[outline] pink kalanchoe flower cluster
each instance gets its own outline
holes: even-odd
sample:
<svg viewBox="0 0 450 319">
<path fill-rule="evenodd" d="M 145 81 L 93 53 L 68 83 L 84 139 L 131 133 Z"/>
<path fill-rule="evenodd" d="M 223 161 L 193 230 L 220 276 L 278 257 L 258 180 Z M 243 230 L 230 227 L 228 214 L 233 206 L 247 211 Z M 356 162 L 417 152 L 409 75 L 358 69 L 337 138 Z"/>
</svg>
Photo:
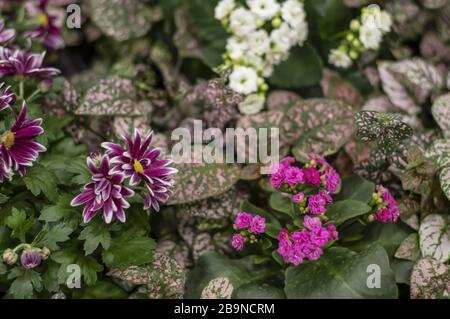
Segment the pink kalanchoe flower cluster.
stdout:
<svg viewBox="0 0 450 319">
<path fill-rule="evenodd" d="M 44 131 L 42 127 L 42 119 L 27 119 L 27 106 L 24 100 L 22 107 L 22 109 L 11 128 L 0 136 L 0 167 L 0 181 L 3 181 L 4 178 L 11 179 L 13 169 L 19 172 L 21 176 L 25 175 L 27 166 L 32 166 L 37 159 L 40 152 L 46 151 L 45 147 L 34 140 L 37 136 L 41 135 Z"/>
<path fill-rule="evenodd" d="M 286 190 L 294 191 L 296 189 L 303 186 L 316 187 L 324 187 L 328 192 L 332 193 L 336 192 L 341 182 L 341 179 L 338 173 L 328 164 L 324 158 L 316 154 L 309 154 L 310 161 L 302 168 L 292 166 L 295 160 L 291 157 L 285 158 L 272 168 L 271 181 L 272 186 Z"/>
<path fill-rule="evenodd" d="M 283 229 L 278 236 L 278 252 L 285 262 L 297 265 L 301 264 L 305 259 L 313 261 L 319 259 L 323 252 L 322 248 L 330 241 L 338 239 L 338 234 L 334 225 L 323 226 L 320 218 L 305 216 L 303 223 L 303 229 L 290 233 L 287 229 Z"/>
<path fill-rule="evenodd" d="M 244 244 L 247 236 L 251 243 L 255 241 L 256 237 L 255 235 L 259 234 L 264 233 L 266 226 L 265 222 L 265 218 L 259 215 L 252 216 L 252 215 L 246 212 L 240 212 L 237 216 L 235 220 L 234 226 L 236 230 L 241 230 L 241 234 L 234 234 L 232 240 L 232 247 L 238 250 L 243 250 Z"/>
<path fill-rule="evenodd" d="M 398 206 L 396 201 L 390 192 L 384 187 L 378 184 L 377 191 L 374 195 L 371 202 L 372 207 L 376 210 L 372 217 L 375 220 L 385 223 L 391 222 L 394 223 L 396 222 L 400 214 L 400 210 Z"/>
<path fill-rule="evenodd" d="M 102 144 L 102 147 L 106 149 L 108 155 L 111 159 L 111 163 L 114 164 L 113 172 L 123 173 L 125 177 L 130 177 L 129 185 L 135 186 L 141 183 L 145 186 L 147 192 L 144 198 L 144 208 L 148 209 L 152 206 L 154 210 L 159 211 L 160 205 L 168 200 L 169 196 L 169 192 L 173 184 L 172 175 L 178 172 L 175 168 L 169 167 L 173 161 L 168 159 L 159 159 L 162 151 L 158 148 L 151 148 L 153 133 L 149 134 L 143 139 L 138 131 L 136 130 L 132 139 L 124 136 L 125 146 L 119 144 L 107 142 Z"/>
</svg>

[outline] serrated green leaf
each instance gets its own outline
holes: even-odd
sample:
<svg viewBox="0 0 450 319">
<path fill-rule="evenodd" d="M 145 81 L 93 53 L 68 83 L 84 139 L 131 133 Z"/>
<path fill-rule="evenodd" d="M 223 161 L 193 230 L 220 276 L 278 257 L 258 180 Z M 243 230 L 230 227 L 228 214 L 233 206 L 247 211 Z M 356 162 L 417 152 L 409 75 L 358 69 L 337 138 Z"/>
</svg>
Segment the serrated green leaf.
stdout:
<svg viewBox="0 0 450 319">
<path fill-rule="evenodd" d="M 57 186 L 58 180 L 55 174 L 50 170 L 42 165 L 38 164 L 28 169 L 27 174 L 22 178 L 27 188 L 36 196 L 40 195 L 42 193 L 51 201 L 56 201 L 58 197 L 58 190 Z"/>
<path fill-rule="evenodd" d="M 153 239 L 146 237 L 125 238 L 122 236 L 112 240 L 108 250 L 103 251 L 102 255 L 103 261 L 107 266 L 109 268 L 125 268 L 132 265 L 138 266 L 150 262 L 152 258 L 156 245 L 155 241 Z"/>
<path fill-rule="evenodd" d="M 40 246 L 44 246 L 48 247 L 52 251 L 61 249 L 57 243 L 65 242 L 71 238 L 69 236 L 74 230 L 63 223 L 60 224 L 50 226 L 46 226 L 47 230 L 43 232 L 45 233 L 40 240 L 34 243 L 35 245 Z"/>
<path fill-rule="evenodd" d="M 101 244 L 105 250 L 109 249 L 111 241 L 111 236 L 109 231 L 109 227 L 102 221 L 97 218 L 94 222 L 89 224 L 82 230 L 78 239 L 85 240 L 84 245 L 84 250 L 86 255 L 92 254 L 97 248 Z"/>
<path fill-rule="evenodd" d="M 16 267 L 9 272 L 8 279 L 10 280 L 14 279 L 10 287 L 7 292 L 8 294 L 17 299 L 28 299 L 34 297 L 34 291 L 38 291 L 38 292 L 42 290 L 42 280 L 39 273 L 33 270 L 29 269 L 25 269 L 20 267 Z"/>
<path fill-rule="evenodd" d="M 13 207 L 12 214 L 6 220 L 6 225 L 12 229 L 11 236 L 25 242 L 25 236 L 27 232 L 32 226 L 34 222 L 34 219 L 31 215 L 28 219 L 25 212 L 21 210 L 20 211 L 14 208 Z"/>
</svg>

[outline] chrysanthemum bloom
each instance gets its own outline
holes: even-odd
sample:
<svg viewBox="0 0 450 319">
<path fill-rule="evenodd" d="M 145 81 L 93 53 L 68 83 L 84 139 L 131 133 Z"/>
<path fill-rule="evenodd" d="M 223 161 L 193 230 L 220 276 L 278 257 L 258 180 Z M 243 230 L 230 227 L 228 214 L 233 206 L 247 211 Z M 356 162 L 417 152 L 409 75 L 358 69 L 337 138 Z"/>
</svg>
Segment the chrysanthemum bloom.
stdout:
<svg viewBox="0 0 450 319">
<path fill-rule="evenodd" d="M 40 0 L 39 7 L 40 12 L 39 15 L 39 26 L 35 29 L 26 34 L 31 38 L 38 39 L 46 48 L 53 49 L 59 49 L 64 47 L 64 41 L 62 31 L 55 23 L 56 18 L 50 15 L 47 10 L 47 6 L 48 0 Z"/>
<path fill-rule="evenodd" d="M 43 61 L 45 56 L 45 52 L 41 54 L 36 54 L 28 51 L 16 50 L 4 47 L 0 47 L 0 76 L 4 76 L 8 75 L 15 76 L 21 76 L 33 78 L 49 83 L 52 77 L 61 73 L 58 69 L 50 67 L 42 67 Z"/>
<path fill-rule="evenodd" d="M 232 238 L 232 247 L 237 250 L 242 250 L 244 248 L 244 244 L 245 240 L 243 236 L 240 234 L 234 234 Z"/>
<path fill-rule="evenodd" d="M 5 23 L 4 19 L 0 19 L 0 45 L 4 45 L 6 43 L 10 41 L 15 37 L 16 33 L 17 32 L 13 29 L 8 29 L 4 30 L 5 24 Z"/>
<path fill-rule="evenodd" d="M 32 166 L 33 162 L 35 162 L 40 152 L 46 151 L 45 147 L 34 140 L 37 136 L 41 135 L 44 131 L 42 127 L 42 119 L 27 119 L 27 108 L 24 100 L 21 111 L 12 127 L 0 137 L 0 151 L 4 161 L 8 167 L 11 167 L 18 171 L 20 175 L 24 175 L 26 171 L 26 166 Z"/>
<path fill-rule="evenodd" d="M 125 199 L 134 195 L 134 191 L 122 185 L 125 178 L 124 174 L 117 172 L 112 172 L 110 160 L 108 155 L 94 154 L 87 158 L 87 165 L 92 174 L 92 181 L 84 186 L 84 191 L 73 199 L 71 203 L 72 206 L 86 205 L 83 211 L 83 221 L 87 223 L 103 208 L 103 219 L 108 225 L 116 218 L 122 222 L 126 221 L 125 211 L 123 211 L 131 205 Z"/>
<path fill-rule="evenodd" d="M 11 167 L 7 165 L 8 164 L 4 161 L 2 156 L 0 154 L 0 183 L 2 183 L 5 179 L 10 180 L 12 179 L 13 173 Z"/>
<path fill-rule="evenodd" d="M 16 95 L 10 90 L 10 86 L 5 87 L 5 83 L 0 83 L 0 111 L 10 107 L 16 100 Z"/>
<path fill-rule="evenodd" d="M 22 252 L 21 257 L 21 259 L 20 257 L 22 267 L 29 269 L 35 268 L 39 266 L 41 264 L 42 258 L 36 249 L 27 249 Z"/>
<path fill-rule="evenodd" d="M 169 191 L 173 184 L 171 176 L 179 171 L 168 166 L 174 161 L 167 159 L 158 159 L 162 151 L 158 148 L 152 149 L 150 146 L 153 135 L 151 132 L 143 141 L 139 132 L 135 131 L 133 138 L 123 137 L 126 143 L 126 147 L 110 142 L 101 144 L 106 150 L 114 167 L 112 171 L 121 173 L 126 177 L 130 177 L 129 185 L 134 186 L 143 182 L 148 192 L 144 199 L 144 209 L 152 208 L 159 212 L 160 204 L 166 202 L 169 197 Z"/>
</svg>

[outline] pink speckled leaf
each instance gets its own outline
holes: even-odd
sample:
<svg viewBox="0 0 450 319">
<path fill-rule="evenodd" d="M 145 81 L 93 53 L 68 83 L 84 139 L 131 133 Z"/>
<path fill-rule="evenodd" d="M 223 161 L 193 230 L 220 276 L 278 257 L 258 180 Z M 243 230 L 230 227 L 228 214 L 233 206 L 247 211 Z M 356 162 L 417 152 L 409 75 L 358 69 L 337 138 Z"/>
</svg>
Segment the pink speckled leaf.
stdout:
<svg viewBox="0 0 450 319">
<path fill-rule="evenodd" d="M 214 244 L 211 235 L 208 233 L 204 232 L 199 234 L 195 236 L 192 252 L 194 260 L 195 261 L 197 261 L 199 257 L 209 252 L 214 250 Z"/>
<path fill-rule="evenodd" d="M 215 163 L 205 163 L 202 158 L 197 157 L 193 160 L 201 163 L 182 163 L 174 164 L 174 167 L 178 169 L 178 172 L 174 179 L 174 185 L 171 196 L 167 203 L 169 205 L 188 203 L 204 199 L 224 193 L 234 185 L 238 181 L 240 174 L 240 168 L 237 164 Z"/>
<path fill-rule="evenodd" d="M 234 289 L 230 281 L 227 277 L 218 277 L 211 280 L 208 284 L 203 290 L 201 294 L 201 299 L 230 299 Z"/>
<path fill-rule="evenodd" d="M 230 218 L 233 214 L 238 212 L 240 204 L 237 200 L 237 193 L 235 188 L 231 188 L 231 189 L 224 193 L 218 196 L 212 197 L 199 201 L 191 203 L 180 205 L 180 209 L 185 213 L 192 216 L 213 219 Z"/>
<path fill-rule="evenodd" d="M 144 266 L 130 266 L 124 269 L 113 269 L 108 272 L 108 276 L 109 276 L 122 280 L 138 285 L 146 284 L 148 280 L 148 276 L 149 274 L 147 268 Z"/>
<path fill-rule="evenodd" d="M 417 233 L 412 233 L 404 240 L 398 248 L 395 254 L 396 258 L 408 260 L 415 261 L 421 258 L 421 255 L 419 245 L 419 238 Z"/>
<path fill-rule="evenodd" d="M 353 124 L 353 114 L 350 106 L 341 101 L 325 99 L 309 99 L 307 100 L 301 100 L 292 105 L 288 106 L 285 110 L 285 115 L 281 124 L 281 133 L 282 139 L 294 144 L 292 152 L 298 161 L 308 161 L 307 153 L 317 153 L 324 156 L 333 154 L 339 150 L 350 138 L 354 131 Z"/>
<path fill-rule="evenodd" d="M 449 298 L 450 290 L 450 272 L 449 267 L 429 257 L 420 260 L 414 267 L 411 276 L 411 299 L 426 299 Z"/>
<path fill-rule="evenodd" d="M 283 109 L 286 105 L 297 101 L 301 99 L 301 97 L 295 93 L 293 92 L 282 90 L 277 90 L 273 91 L 268 95 L 266 105 L 267 103 L 267 109 L 270 111 L 278 111 Z"/>
<path fill-rule="evenodd" d="M 134 132 L 135 129 L 138 129 L 142 135 L 147 135 L 151 130 L 147 120 L 143 117 L 132 117 L 116 116 L 114 119 L 113 130 L 114 128 L 114 133 L 118 136 L 124 135 L 127 136 L 131 136 Z"/>
<path fill-rule="evenodd" d="M 441 128 L 445 137 L 450 137 L 450 92 L 437 98 L 434 103 L 432 107 L 432 113 L 434 118 L 438 124 Z"/>
<path fill-rule="evenodd" d="M 331 99 L 341 100 L 352 106 L 353 110 L 358 110 L 361 108 L 363 99 L 361 95 L 355 87 L 346 81 L 341 78 L 338 73 L 331 71 L 327 69 L 324 69 L 322 78 L 321 82 L 321 86 L 325 97 Z"/>
<path fill-rule="evenodd" d="M 130 80 L 121 78 L 117 76 L 112 76 L 107 78 L 101 79 L 98 83 L 88 90 L 82 99 L 79 107 L 75 111 L 76 114 L 81 115 L 116 115 L 135 116 L 143 114 L 135 101 L 137 93 L 135 88 Z"/>
<path fill-rule="evenodd" d="M 181 266 L 172 258 L 166 255 L 155 252 L 152 264 L 148 266 L 149 276 L 147 285 L 148 297 L 152 299 L 159 299 L 163 298 L 178 299 L 182 298 L 184 294 L 185 274 Z"/>
</svg>

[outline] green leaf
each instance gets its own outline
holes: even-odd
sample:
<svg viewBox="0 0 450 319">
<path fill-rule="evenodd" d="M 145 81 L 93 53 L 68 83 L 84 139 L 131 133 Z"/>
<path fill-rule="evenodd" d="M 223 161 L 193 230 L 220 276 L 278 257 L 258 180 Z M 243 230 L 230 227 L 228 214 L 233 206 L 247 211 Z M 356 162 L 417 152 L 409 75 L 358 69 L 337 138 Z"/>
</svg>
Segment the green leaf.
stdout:
<svg viewBox="0 0 450 319">
<path fill-rule="evenodd" d="M 73 198 L 73 196 L 69 194 L 62 194 L 58 199 L 54 205 L 48 205 L 43 208 L 39 217 L 39 219 L 48 223 L 63 221 L 67 225 L 75 229 L 79 224 L 81 219 L 81 214 L 78 208 L 73 207 L 69 204 Z"/>
<path fill-rule="evenodd" d="M 285 299 L 286 297 L 282 289 L 278 288 L 267 283 L 249 283 L 241 286 L 233 292 L 233 298 L 238 299 Z"/>
<path fill-rule="evenodd" d="M 225 51 L 225 46 L 228 35 L 227 33 L 221 24 L 214 16 L 214 9 L 218 1 L 214 0 L 209 1 L 197 0 L 186 1 L 188 13 L 190 17 L 195 35 L 197 35 L 201 43 L 202 57 L 203 62 L 210 67 L 215 67 L 222 63 L 222 55 Z"/>
<path fill-rule="evenodd" d="M 111 240 L 110 247 L 102 253 L 103 262 L 107 265 L 108 268 L 125 268 L 132 265 L 138 266 L 143 264 L 148 263 L 152 260 L 153 254 L 156 247 L 156 243 L 153 239 L 146 237 L 131 237 L 128 233 L 123 236 L 120 236 Z"/>
<path fill-rule="evenodd" d="M 353 113 L 351 107 L 341 101 L 336 100 L 318 99 L 313 99 L 301 100 L 291 105 L 287 106 L 281 128 L 281 136 L 289 143 L 294 143 L 292 152 L 297 160 L 303 162 L 309 161 L 307 154 L 312 153 L 316 153 L 325 156 L 333 154 L 339 150 L 350 138 L 353 133 Z"/>
<path fill-rule="evenodd" d="M 370 247 L 367 251 L 356 253 L 348 249 L 342 248 L 329 248 L 319 260 L 311 262 L 306 262 L 298 266 L 291 266 L 286 270 L 285 277 L 285 292 L 287 297 L 297 299 L 311 298 L 315 299 L 324 298 L 354 299 L 365 298 L 397 298 L 397 288 L 394 274 L 389 265 L 389 259 L 385 250 L 379 245 Z M 380 288 L 369 288 L 368 284 L 371 273 L 368 266 L 377 265 L 380 270 Z"/>
<path fill-rule="evenodd" d="M 45 289 L 50 292 L 55 292 L 59 291 L 58 272 L 59 268 L 59 264 L 51 260 L 47 260 L 46 263 L 47 268 L 43 275 L 42 274 L 43 284 Z"/>
<path fill-rule="evenodd" d="M 173 166 L 179 170 L 177 174 L 174 178 L 174 186 L 172 190 L 172 194 L 167 203 L 168 205 L 188 203 L 219 195 L 227 191 L 238 181 L 240 174 L 240 168 L 237 164 L 215 163 L 206 163 L 201 159 L 194 159 L 193 163 L 180 163 Z"/>
<path fill-rule="evenodd" d="M 330 223 L 331 223 L 337 226 L 352 218 L 353 218 L 367 214 L 371 210 L 370 206 L 362 202 L 351 199 L 346 200 L 338 201 L 327 207 L 327 215 L 330 219 Z"/>
<path fill-rule="evenodd" d="M 334 200 L 337 201 L 347 199 L 351 199 L 359 201 L 364 203 L 368 203 L 370 201 L 375 190 L 375 184 L 357 175 L 347 176 L 343 177 L 341 189 L 339 193 L 335 196 Z"/>
<path fill-rule="evenodd" d="M 58 282 L 63 285 L 70 274 L 67 270 L 68 265 L 75 264 L 79 266 L 81 270 L 81 275 L 83 278 L 85 283 L 90 286 L 94 284 L 97 280 L 97 273 L 103 270 L 103 266 L 96 261 L 93 257 L 89 256 L 85 256 L 78 251 L 77 247 L 70 247 L 63 250 L 52 253 L 50 258 L 61 265 L 58 271 Z"/>
<path fill-rule="evenodd" d="M 40 164 L 37 164 L 27 170 L 27 174 L 22 178 L 27 188 L 31 191 L 33 195 L 37 196 L 42 193 L 51 201 L 56 201 L 58 198 L 58 192 L 57 186 L 58 180 L 55 174 L 50 170 L 46 167 Z"/>
<path fill-rule="evenodd" d="M 291 196 L 285 196 L 280 192 L 275 192 L 270 195 L 269 202 L 270 207 L 275 210 L 286 214 L 293 218 L 293 210 L 292 201 L 290 197 Z"/>
<path fill-rule="evenodd" d="M 42 280 L 39 273 L 33 270 L 29 269 L 25 269 L 20 267 L 16 267 L 10 271 L 8 276 L 8 280 L 16 279 L 12 283 L 10 287 L 7 292 L 8 294 L 17 299 L 26 299 L 34 297 L 34 291 L 38 291 L 38 292 L 42 290 Z"/>
<path fill-rule="evenodd" d="M 46 226 L 47 230 L 41 239 L 34 244 L 37 246 L 44 246 L 48 247 L 52 251 L 61 249 L 57 243 L 64 242 L 70 239 L 69 235 L 73 232 L 73 228 L 69 227 L 63 223 L 57 224 L 48 229 L 48 225 Z"/>
<path fill-rule="evenodd" d="M 420 249 L 423 257 L 431 257 L 444 264 L 450 257 L 450 224 L 448 220 L 448 216 L 443 216 L 436 214 L 432 214 L 426 216 L 422 221 L 419 229 L 420 243 Z"/>
<path fill-rule="evenodd" d="M 269 79 L 270 83 L 281 88 L 287 88 L 285 89 L 311 86 L 319 83 L 322 75 L 322 62 L 320 58 L 312 45 L 307 43 L 301 47 L 298 46 L 291 49 L 287 60 L 282 62 L 274 68 L 274 71 L 272 75 Z"/>
<path fill-rule="evenodd" d="M 34 219 L 31 215 L 28 219 L 25 212 L 21 210 L 20 211 L 13 207 L 12 214 L 6 220 L 6 225 L 13 230 L 11 236 L 25 242 L 25 236 L 27 232 L 32 226 L 34 222 Z"/>
<path fill-rule="evenodd" d="M 111 241 L 111 237 L 108 225 L 102 221 L 97 219 L 89 224 L 82 230 L 78 239 L 85 240 L 83 247 L 86 255 L 92 254 L 97 248 L 101 244 L 105 250 L 109 249 Z"/>
</svg>

